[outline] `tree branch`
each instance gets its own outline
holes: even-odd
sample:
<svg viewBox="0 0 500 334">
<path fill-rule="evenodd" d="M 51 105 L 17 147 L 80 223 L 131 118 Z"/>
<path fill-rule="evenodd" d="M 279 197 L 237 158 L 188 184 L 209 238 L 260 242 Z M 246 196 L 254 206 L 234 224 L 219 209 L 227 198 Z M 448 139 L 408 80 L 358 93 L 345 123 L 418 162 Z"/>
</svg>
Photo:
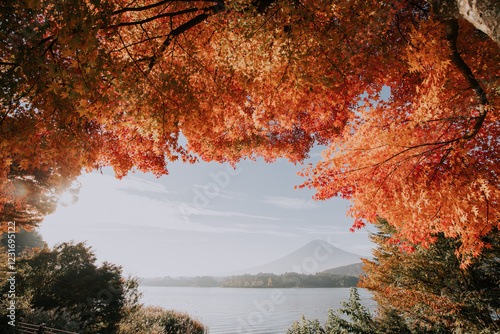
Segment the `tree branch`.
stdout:
<svg viewBox="0 0 500 334">
<path fill-rule="evenodd" d="M 197 1 L 202 2 L 213 2 L 218 3 L 218 1 L 214 0 L 164 0 L 153 4 L 139 7 L 128 7 L 118 10 L 114 11 L 112 14 L 113 16 L 116 15 L 128 12 L 132 12 L 145 11 L 168 3 L 177 2 Z"/>
<path fill-rule="evenodd" d="M 164 0 L 150 5 L 138 7 L 126 7 L 119 10 L 114 11 L 112 14 L 112 16 L 128 12 L 144 11 L 150 9 L 163 5 L 167 3 L 172 2 L 172 0 Z"/>
<path fill-rule="evenodd" d="M 225 5 L 223 1 L 218 1 L 216 5 L 207 8 L 201 9 L 205 12 L 200 14 L 181 25 L 171 31 L 159 49 L 155 53 L 152 57 L 148 67 L 148 72 L 152 69 L 158 60 L 158 55 L 163 53 L 166 49 L 176 37 L 194 27 L 204 21 L 212 15 L 225 11 Z"/>
<path fill-rule="evenodd" d="M 475 117 L 476 122 L 472 130 L 463 137 L 463 139 L 469 139 L 475 136 L 481 128 L 487 113 L 487 107 L 489 103 L 485 93 L 483 89 L 477 80 L 469 67 L 462 58 L 459 53 L 457 47 L 458 29 L 459 29 L 457 20 L 454 19 L 445 21 L 447 36 L 446 36 L 450 53 L 450 57 L 453 63 L 460 71 L 475 93 L 479 103 L 479 116 Z"/>
<path fill-rule="evenodd" d="M 196 8 L 192 8 L 175 12 L 165 13 L 159 14 L 155 16 L 149 17 L 146 19 L 138 21 L 128 22 L 124 22 L 109 26 L 105 28 L 106 30 L 120 27 L 136 25 L 140 25 L 158 19 L 166 17 L 173 17 L 187 14 L 196 12 L 200 10 L 199 8 L 195 7 Z"/>
</svg>

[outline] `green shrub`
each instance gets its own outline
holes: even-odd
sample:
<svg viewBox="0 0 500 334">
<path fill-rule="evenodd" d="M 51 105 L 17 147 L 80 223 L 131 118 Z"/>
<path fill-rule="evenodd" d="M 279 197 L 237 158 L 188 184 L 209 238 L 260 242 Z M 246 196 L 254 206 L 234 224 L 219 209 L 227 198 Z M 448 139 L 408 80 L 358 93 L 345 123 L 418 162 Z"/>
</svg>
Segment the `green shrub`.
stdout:
<svg viewBox="0 0 500 334">
<path fill-rule="evenodd" d="M 160 307 L 148 306 L 141 306 L 133 309 L 129 309 L 118 325 L 118 334 L 133 334 L 137 333 L 160 334 L 201 334 L 208 333 L 208 330 L 199 322 L 193 319 L 186 314 L 170 310 L 166 310 Z"/>
<path fill-rule="evenodd" d="M 320 323 L 317 319 L 311 320 L 306 319 L 302 314 L 301 321 L 299 322 L 300 321 L 295 321 L 291 327 L 287 330 L 287 334 L 325 334 L 325 330 L 322 328 Z"/>
<path fill-rule="evenodd" d="M 46 324 L 47 327 L 55 328 L 61 330 L 80 333 L 85 331 L 87 325 L 79 316 L 64 308 L 58 308 L 46 310 L 40 308 L 36 308 L 31 310 L 23 315 L 23 316 L 19 321 L 32 324 Z"/>
<path fill-rule="evenodd" d="M 318 320 L 308 320 L 302 315 L 301 322 L 295 321 L 293 325 L 287 330 L 287 334 L 499 334 L 500 332 L 494 329 L 485 329 L 481 331 L 464 329 L 448 330 L 435 324 L 427 328 L 421 326 L 417 323 L 411 322 L 406 318 L 400 315 L 396 309 L 388 309 L 381 313 L 376 317 L 372 316 L 367 308 L 360 303 L 360 298 L 356 288 L 351 288 L 350 297 L 348 301 L 342 303 L 342 307 L 335 312 L 329 309 L 327 320 L 323 329 Z"/>
</svg>

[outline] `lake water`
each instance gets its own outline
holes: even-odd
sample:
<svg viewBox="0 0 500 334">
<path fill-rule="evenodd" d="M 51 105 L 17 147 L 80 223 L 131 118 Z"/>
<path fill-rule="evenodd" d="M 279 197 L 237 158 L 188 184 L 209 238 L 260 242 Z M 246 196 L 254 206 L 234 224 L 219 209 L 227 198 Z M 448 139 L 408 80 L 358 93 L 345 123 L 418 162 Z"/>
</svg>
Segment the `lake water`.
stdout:
<svg viewBox="0 0 500 334">
<path fill-rule="evenodd" d="M 209 327 L 209 334 L 285 334 L 287 329 L 303 314 L 310 319 L 319 319 L 323 325 L 329 308 L 336 310 L 340 307 L 342 301 L 347 301 L 349 297 L 349 288 L 275 289 L 225 288 L 186 288 L 141 286 L 140 289 L 143 293 L 142 302 L 148 305 L 153 305 L 185 312 L 205 325 Z M 362 303 L 372 311 L 376 310 L 376 304 L 366 290 L 358 289 Z"/>
</svg>

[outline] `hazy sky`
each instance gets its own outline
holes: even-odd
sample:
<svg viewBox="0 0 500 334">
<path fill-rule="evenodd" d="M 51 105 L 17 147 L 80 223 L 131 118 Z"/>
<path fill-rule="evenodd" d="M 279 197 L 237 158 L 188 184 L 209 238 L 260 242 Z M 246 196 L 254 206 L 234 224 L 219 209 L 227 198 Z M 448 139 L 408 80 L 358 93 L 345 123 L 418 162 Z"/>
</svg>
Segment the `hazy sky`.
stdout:
<svg viewBox="0 0 500 334">
<path fill-rule="evenodd" d="M 311 199 L 313 192 L 307 189 L 293 190 L 294 186 L 304 180 L 295 174 L 303 167 L 282 160 L 272 164 L 261 162 L 244 161 L 234 170 L 229 166 L 216 163 L 201 163 L 193 165 L 179 163 L 169 164 L 170 174 L 158 179 L 151 174 L 133 173 L 121 180 L 115 179 L 112 169 L 83 175 L 78 179 L 82 184 L 77 204 L 61 206 L 41 224 L 40 232 L 51 247 L 57 243 L 71 240 L 84 241 L 95 250 L 99 261 L 107 261 L 122 266 L 125 273 L 144 277 L 217 274 L 263 264 L 290 253 L 314 239 L 327 240 L 341 249 L 369 257 L 371 246 L 366 229 L 354 233 L 348 232 L 353 220 L 346 217 L 346 208 L 349 203 L 338 199 L 320 202 Z M 320 158 L 318 149 L 309 160 L 314 163 Z"/>
</svg>

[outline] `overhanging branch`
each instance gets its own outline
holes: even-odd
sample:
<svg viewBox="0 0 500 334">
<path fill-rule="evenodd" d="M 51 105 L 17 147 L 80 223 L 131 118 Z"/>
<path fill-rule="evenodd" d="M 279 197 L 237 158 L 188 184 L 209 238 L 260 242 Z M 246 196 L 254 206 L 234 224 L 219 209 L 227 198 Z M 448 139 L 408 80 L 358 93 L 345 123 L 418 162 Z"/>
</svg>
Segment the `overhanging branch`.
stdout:
<svg viewBox="0 0 500 334">
<path fill-rule="evenodd" d="M 487 113 L 487 107 L 489 103 L 485 92 L 480 84 L 475 77 L 470 68 L 465 62 L 460 55 L 457 48 L 458 29 L 459 29 L 457 20 L 454 19 L 445 21 L 447 36 L 446 36 L 450 53 L 450 57 L 453 63 L 460 71 L 475 93 L 478 100 L 479 111 L 479 115 L 473 118 L 477 121 L 476 122 L 472 130 L 465 135 L 462 139 L 469 139 L 475 136 L 481 128 Z"/>
<path fill-rule="evenodd" d="M 126 7 L 119 10 L 114 11 L 111 15 L 116 15 L 128 12 L 137 12 L 144 11 L 161 6 L 168 3 L 193 1 L 218 3 L 218 1 L 216 0 L 163 0 L 156 3 L 144 6 L 136 7 Z"/>
<path fill-rule="evenodd" d="M 150 71 L 158 61 L 158 55 L 162 54 L 172 42 L 176 37 L 192 28 L 201 23 L 207 19 L 212 15 L 225 11 L 225 5 L 223 1 L 217 1 L 217 5 L 211 6 L 207 8 L 202 9 L 203 13 L 200 14 L 181 25 L 174 29 L 170 32 L 165 40 L 160 47 L 151 58 L 148 68 L 148 71 Z"/>
<path fill-rule="evenodd" d="M 194 7 L 196 8 L 192 8 L 175 12 L 164 13 L 153 16 L 139 21 L 125 22 L 120 23 L 106 27 L 106 29 L 111 29 L 115 28 L 128 26 L 139 25 L 156 20 L 162 18 L 179 16 L 200 11 L 200 8 Z"/>
</svg>

